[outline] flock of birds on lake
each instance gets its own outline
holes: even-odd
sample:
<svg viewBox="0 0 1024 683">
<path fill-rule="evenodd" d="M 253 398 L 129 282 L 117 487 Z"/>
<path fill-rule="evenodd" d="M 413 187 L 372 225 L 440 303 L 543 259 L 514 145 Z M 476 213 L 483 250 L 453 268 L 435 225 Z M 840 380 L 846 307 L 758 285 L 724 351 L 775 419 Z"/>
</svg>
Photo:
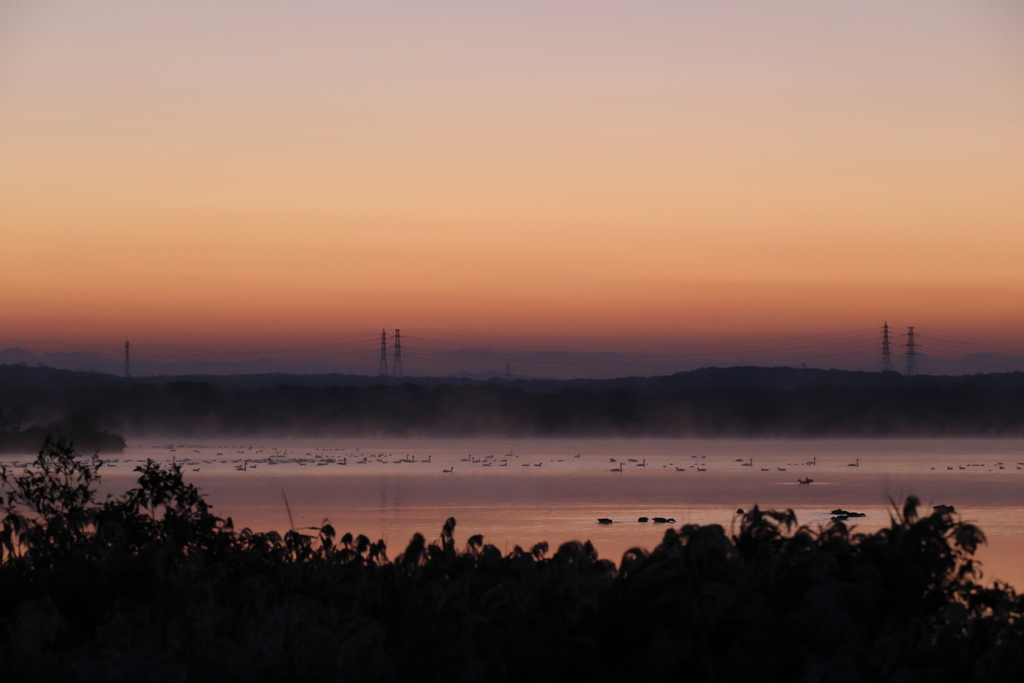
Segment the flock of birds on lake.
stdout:
<svg viewBox="0 0 1024 683">
<path fill-rule="evenodd" d="M 296 449 L 260 448 L 256 447 L 225 449 L 210 457 L 202 457 L 203 451 L 183 445 L 175 447 L 172 443 L 165 448 L 172 457 L 164 461 L 174 463 L 198 473 L 203 465 L 225 464 L 233 466 L 236 471 L 246 472 L 261 465 L 268 466 L 290 465 L 323 467 L 373 464 L 433 464 L 431 455 L 418 459 L 416 455 L 407 455 L 396 458 L 393 454 L 375 453 L 361 453 L 359 447 L 350 452 L 343 448 L 320 448 L 297 455 Z M 520 457 L 511 450 L 500 458 L 492 454 L 477 458 L 471 454 L 459 460 L 468 466 L 491 467 L 507 467 Z M 621 474 L 630 466 L 638 468 L 655 467 L 645 459 L 628 458 L 622 461 L 610 457 L 610 463 L 617 465 L 609 471 Z M 837 508 L 830 511 L 831 521 L 842 521 L 865 516 L 865 514 Z M 671 462 L 660 468 L 684 472 L 690 469 L 700 472 L 707 472 L 707 466 L 699 463 L 681 467 Z M 669 517 L 651 517 L 641 516 L 636 523 L 671 524 L 676 520 Z M 788 467 L 800 466 L 815 467 L 818 463 L 816 457 L 808 461 L 787 463 L 787 467 L 776 465 L 776 471 L 786 472 Z M 119 463 L 136 463 L 133 458 L 107 458 L 102 460 L 104 467 L 116 467 Z M 990 467 L 984 463 L 969 463 L 957 466 L 959 470 Z M 754 459 L 735 458 L 740 467 L 754 468 Z M 12 461 L 11 466 L 30 468 L 34 462 Z M 937 505 L 933 510 L 954 513 L 953 506 Z M 805 477 L 797 480 L 798 485 L 811 485 L 815 479 Z M 522 467 L 542 467 L 543 462 L 516 463 Z M 597 522 L 602 525 L 617 523 L 613 519 L 601 517 Z M 846 465 L 852 468 L 861 468 L 860 458 Z M 442 468 L 442 473 L 451 474 L 456 469 L 454 464 L 447 468 Z M 1006 468 L 1006 462 L 999 461 L 994 464 L 1000 471 Z M 707 455 L 690 455 L 693 460 L 707 460 Z M 1024 469 L 1024 462 L 1016 462 L 1016 470 Z M 771 468 L 760 467 L 760 472 L 771 472 Z M 550 459 L 549 462 L 564 462 L 566 459 Z M 570 459 L 581 459 L 581 454 L 577 453 Z M 737 514 L 743 516 L 744 510 L 739 508 Z M 946 470 L 954 470 L 954 466 L 946 466 Z M 146 461 L 140 457 L 137 462 Z"/>
<path fill-rule="evenodd" d="M 203 446 L 196 447 L 171 444 L 162 449 L 172 457 L 163 459 L 165 463 L 175 463 L 187 470 L 198 472 L 206 465 L 231 465 L 235 470 L 244 472 L 262 465 L 266 467 L 288 465 L 320 467 L 385 464 L 433 465 L 432 455 L 419 458 L 415 455 L 396 456 L 390 453 L 362 453 L 358 447 L 350 451 L 345 448 L 319 448 L 309 451 L 299 449 L 244 447 L 223 448 L 213 455 L 205 454 L 201 448 L 213 450 Z M 515 466 L 540 468 L 545 464 L 543 460 L 518 462 L 520 456 L 511 450 L 502 456 L 488 455 L 480 457 L 469 454 L 459 461 L 461 468 L 478 467 L 482 468 Z M 772 467 L 755 467 L 753 458 L 737 458 L 733 461 L 741 467 L 762 472 L 787 472 L 789 467 L 817 467 L 817 456 L 808 461 L 777 464 Z M 993 464 L 975 462 L 944 466 L 946 471 L 995 471 L 1008 469 L 1008 462 L 998 461 Z M 631 467 L 645 469 L 659 466 L 645 459 L 630 458 L 623 460 L 609 458 L 611 473 L 622 474 Z M 690 470 L 700 473 L 708 472 L 707 455 L 690 455 L 691 459 L 699 462 L 681 466 L 673 462 L 661 464 L 659 468 L 683 472 Z M 114 468 L 123 463 L 145 462 L 146 458 L 102 458 L 102 464 L 108 468 Z M 578 452 L 569 458 L 551 458 L 547 461 L 552 465 L 583 458 Z M 809 476 L 796 479 L 798 485 L 811 485 L 815 480 Z M 33 462 L 12 461 L 13 467 L 31 467 Z M 454 474 L 456 463 L 441 469 L 444 474 Z M 860 458 L 845 465 L 850 468 L 861 468 Z M 1024 469 L 1024 462 L 1015 462 L 1016 471 Z"/>
</svg>

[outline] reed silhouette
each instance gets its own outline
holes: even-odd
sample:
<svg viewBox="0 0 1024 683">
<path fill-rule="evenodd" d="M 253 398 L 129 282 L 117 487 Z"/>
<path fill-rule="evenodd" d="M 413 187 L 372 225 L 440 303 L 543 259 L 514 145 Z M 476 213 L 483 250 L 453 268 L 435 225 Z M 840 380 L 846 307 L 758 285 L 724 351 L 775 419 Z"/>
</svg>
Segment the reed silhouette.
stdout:
<svg viewBox="0 0 1024 683">
<path fill-rule="evenodd" d="M 1008 585 L 981 586 L 974 553 L 985 537 L 944 505 L 921 517 L 915 497 L 893 508 L 889 527 L 864 535 L 840 521 L 815 529 L 799 525 L 793 512 L 750 509 L 731 534 L 718 525 L 669 527 L 654 550 L 630 549 L 618 565 L 600 558 L 591 543 L 567 542 L 550 555 L 546 542 L 504 553 L 475 534 L 459 550 L 451 517 L 433 542 L 418 533 L 393 560 L 383 542 L 322 526 L 263 533 L 235 529 L 230 518 L 219 518 L 178 467 L 149 462 L 137 468 L 139 485 L 123 495 L 100 500 L 95 492 L 102 464 L 97 457 L 81 457 L 65 439 L 47 439 L 34 465 L 20 473 L 1 469 L 3 515 L 0 543 L 0 665 L 5 680 L 384 681 L 400 680 L 785 681 L 808 680 L 1009 681 L 1024 677 L 1024 603 Z"/>
</svg>

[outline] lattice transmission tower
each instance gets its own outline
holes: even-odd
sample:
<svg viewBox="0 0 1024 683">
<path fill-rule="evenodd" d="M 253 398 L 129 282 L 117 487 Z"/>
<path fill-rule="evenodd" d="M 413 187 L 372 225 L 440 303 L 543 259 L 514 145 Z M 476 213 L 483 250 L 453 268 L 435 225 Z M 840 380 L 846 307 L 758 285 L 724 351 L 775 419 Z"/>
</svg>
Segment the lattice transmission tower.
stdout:
<svg viewBox="0 0 1024 683">
<path fill-rule="evenodd" d="M 124 344 L 124 356 L 125 378 L 131 378 L 130 367 L 130 363 L 129 342 L 127 339 Z"/>
<path fill-rule="evenodd" d="M 883 326 L 882 331 L 882 336 L 881 349 L 882 353 L 881 366 L 881 372 L 892 372 L 892 368 L 890 352 L 890 342 L 889 329 L 886 321 Z"/>
<path fill-rule="evenodd" d="M 382 327 L 381 340 L 381 351 L 379 369 L 379 376 L 388 376 L 387 352 L 386 333 Z"/>
<path fill-rule="evenodd" d="M 917 373 L 917 347 L 915 339 L 914 326 L 908 326 L 906 349 L 907 347 L 906 358 L 906 374 L 909 376 L 915 376 Z"/>
<path fill-rule="evenodd" d="M 401 341 L 400 330 L 396 328 L 394 343 L 394 354 L 392 370 L 392 375 L 395 377 L 403 377 L 404 372 L 401 354 Z"/>
</svg>

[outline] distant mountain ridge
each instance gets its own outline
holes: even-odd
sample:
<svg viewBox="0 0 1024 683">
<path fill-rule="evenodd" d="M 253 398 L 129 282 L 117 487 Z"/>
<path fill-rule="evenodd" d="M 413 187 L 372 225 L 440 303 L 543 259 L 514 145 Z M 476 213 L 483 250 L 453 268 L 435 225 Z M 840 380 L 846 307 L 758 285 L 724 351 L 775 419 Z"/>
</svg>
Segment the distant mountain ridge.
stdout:
<svg viewBox="0 0 1024 683">
<path fill-rule="evenodd" d="M 462 377 L 411 377 L 399 378 L 331 373 L 317 374 L 266 373 L 223 375 L 168 375 L 125 378 L 109 373 L 75 371 L 17 364 L 0 366 L 0 389 L 9 390 L 19 387 L 60 390 L 76 387 L 97 387 L 120 388 L 143 384 L 204 383 L 222 387 L 252 390 L 286 385 L 311 387 L 394 386 L 409 384 L 422 386 L 499 384 L 531 393 L 552 393 L 567 389 L 598 391 L 622 389 L 643 393 L 671 392 L 687 389 L 728 389 L 741 387 L 779 390 L 833 386 L 855 388 L 888 387 L 897 388 L 930 386 L 947 387 L 972 385 L 985 388 L 1024 388 L 1024 372 L 993 373 L 964 376 L 934 375 L 906 376 L 895 372 L 889 373 L 781 367 L 742 366 L 721 368 L 710 367 L 659 376 L 564 380 L 552 379 L 507 379 L 497 376 L 485 380 Z"/>
<path fill-rule="evenodd" d="M 419 367 L 407 367 L 412 374 L 430 377 L 453 377 L 480 380 L 506 376 L 505 368 L 512 367 L 511 379 L 570 379 L 574 376 L 607 379 L 627 377 L 659 377 L 710 367 L 804 367 L 799 359 L 787 358 L 765 359 L 729 356 L 718 359 L 703 354 L 697 362 L 682 355 L 674 359 L 662 354 L 646 355 L 641 353 L 581 351 L 518 351 L 506 354 L 480 348 L 476 349 L 448 349 L 421 354 Z M 377 351 L 358 356 L 363 362 L 354 362 L 357 357 L 349 356 L 347 360 L 286 360 L 270 351 L 260 357 L 245 356 L 198 359 L 156 360 L 137 355 L 132 359 L 132 373 L 139 376 L 197 376 L 312 375 L 373 376 L 377 363 Z M 966 376 L 1024 371 L 1024 357 L 988 352 L 979 352 L 956 357 L 942 357 L 918 353 L 918 366 L 921 373 L 928 375 Z M 20 364 L 94 373 L 123 374 L 123 359 L 82 351 L 36 354 L 21 348 L 0 349 L 0 365 Z M 878 366 L 874 359 L 858 352 L 829 360 L 835 368 L 850 371 L 867 371 L 870 375 Z M 895 356 L 892 363 L 899 369 L 903 367 L 902 358 Z M 812 362 L 807 369 L 825 369 Z"/>
</svg>

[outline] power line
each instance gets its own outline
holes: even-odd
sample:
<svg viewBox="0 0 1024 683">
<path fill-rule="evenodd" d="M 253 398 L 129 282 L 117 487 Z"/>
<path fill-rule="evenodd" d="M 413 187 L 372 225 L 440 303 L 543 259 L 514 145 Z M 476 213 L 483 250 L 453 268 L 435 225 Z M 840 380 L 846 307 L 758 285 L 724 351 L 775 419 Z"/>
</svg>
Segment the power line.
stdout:
<svg viewBox="0 0 1024 683">
<path fill-rule="evenodd" d="M 401 352 L 401 338 L 400 331 L 397 327 L 394 340 L 394 356 L 392 370 L 392 376 L 402 378 L 404 373 Z"/>
<path fill-rule="evenodd" d="M 892 369 L 890 353 L 890 347 L 889 328 L 886 321 L 882 327 L 883 336 L 881 345 L 882 351 L 881 372 L 892 372 Z"/>
<path fill-rule="evenodd" d="M 911 377 L 917 375 L 917 350 L 913 326 L 908 326 L 906 349 L 907 347 L 906 358 L 906 374 Z"/>
<path fill-rule="evenodd" d="M 836 346 L 870 342 L 873 338 L 862 331 L 843 331 L 831 333 L 787 336 L 768 340 L 738 340 L 730 342 L 712 341 L 694 341 L 687 343 L 689 347 L 704 348 L 713 343 L 717 350 L 713 352 L 699 352 L 703 355 L 714 355 L 725 352 L 732 353 L 783 351 L 824 346 Z M 493 346 L 487 343 L 491 339 L 468 336 L 417 336 L 413 337 L 420 348 L 446 350 L 483 350 L 499 353 L 532 352 L 558 353 L 538 350 L 537 345 L 526 344 Z M 638 353 L 599 347 L 595 350 L 592 345 L 582 344 L 573 344 L 572 352 L 583 352 L 588 351 L 610 353 Z M 645 352 L 644 355 L 675 357 L 686 351 L 679 342 L 673 342 L 673 352 Z"/>
<path fill-rule="evenodd" d="M 379 376 L 384 377 L 388 376 L 387 354 L 386 333 L 382 327 L 381 338 L 380 358 L 379 371 Z"/>
</svg>

